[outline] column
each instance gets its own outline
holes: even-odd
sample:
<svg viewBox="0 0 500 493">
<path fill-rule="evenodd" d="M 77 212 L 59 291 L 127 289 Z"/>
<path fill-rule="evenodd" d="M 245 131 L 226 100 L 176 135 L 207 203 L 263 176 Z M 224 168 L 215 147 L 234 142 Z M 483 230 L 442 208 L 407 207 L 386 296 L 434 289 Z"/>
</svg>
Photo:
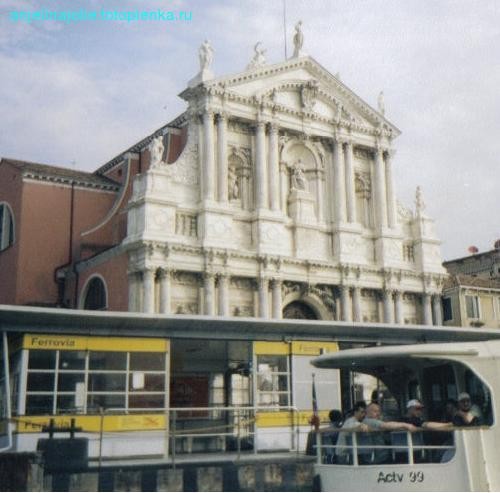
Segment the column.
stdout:
<svg viewBox="0 0 500 493">
<path fill-rule="evenodd" d="M 335 217 L 337 224 L 342 223 L 346 221 L 345 194 L 345 185 L 344 162 L 343 144 L 340 140 L 336 140 L 334 147 L 334 161 L 333 165 L 334 171 L 334 197 Z"/>
<path fill-rule="evenodd" d="M 282 319 L 282 284 L 281 280 L 275 279 L 272 282 L 272 318 L 277 319 Z"/>
<path fill-rule="evenodd" d="M 280 210 L 280 181 L 279 158 L 278 131 L 278 125 L 272 122 L 269 127 L 269 180 L 270 206 L 271 210 L 276 211 Z"/>
<path fill-rule="evenodd" d="M 279 166 L 280 172 L 280 180 L 281 202 L 281 210 L 286 213 L 287 207 L 287 179 L 288 177 L 286 164 L 281 161 Z"/>
<path fill-rule="evenodd" d="M 354 178 L 353 155 L 353 145 L 351 141 L 348 141 L 345 146 L 345 169 L 346 191 L 347 213 L 347 222 L 352 223 L 356 221 L 355 200 L 355 183 Z"/>
<path fill-rule="evenodd" d="M 351 315 L 350 296 L 350 287 L 345 285 L 340 287 L 341 307 L 341 320 L 346 321 L 351 321 L 352 319 Z"/>
<path fill-rule="evenodd" d="M 376 226 L 379 229 L 387 227 L 387 209 L 385 187 L 385 178 L 383 154 L 383 148 L 377 147 L 375 155 L 375 165 L 374 163 L 375 170 L 374 174 L 375 182 L 375 190 Z"/>
<path fill-rule="evenodd" d="M 383 289 L 383 307 L 384 323 L 394 323 L 394 308 L 392 295 L 392 291 L 387 289 Z"/>
<path fill-rule="evenodd" d="M 255 152 L 256 158 L 256 178 L 255 182 L 256 192 L 256 210 L 267 208 L 267 180 L 265 148 L 265 124 L 262 120 L 256 123 L 255 147 L 256 146 Z"/>
<path fill-rule="evenodd" d="M 155 269 L 150 268 L 143 271 L 143 313 L 154 313 L 155 303 L 154 295 L 155 287 Z"/>
<path fill-rule="evenodd" d="M 264 318 L 269 318 L 268 294 L 269 279 L 265 278 L 259 278 L 259 290 L 258 294 L 259 304 L 259 317 Z"/>
<path fill-rule="evenodd" d="M 397 220 L 396 217 L 396 205 L 394 189 L 394 185 L 392 169 L 392 159 L 393 151 L 389 151 L 385 153 L 385 175 L 387 200 L 387 204 L 388 226 L 395 229 Z"/>
<path fill-rule="evenodd" d="M 438 294 L 436 294 L 432 296 L 432 301 L 433 315 L 434 325 L 443 325 L 442 314 L 441 296 Z"/>
<path fill-rule="evenodd" d="M 356 286 L 355 288 L 354 286 L 352 293 L 353 311 L 353 315 L 354 321 L 358 322 L 362 322 L 361 298 L 361 288 Z"/>
<path fill-rule="evenodd" d="M 227 148 L 227 116 L 222 113 L 217 116 L 217 151 L 218 173 L 218 201 L 225 203 L 228 201 L 228 171 Z"/>
<path fill-rule="evenodd" d="M 128 273 L 128 310 L 133 312 L 137 312 L 140 310 L 139 303 L 139 284 L 138 273 L 130 271 Z"/>
<path fill-rule="evenodd" d="M 396 290 L 398 291 L 395 291 L 394 299 L 395 303 L 395 323 L 400 324 L 404 323 L 403 322 L 402 303 L 403 292 Z"/>
<path fill-rule="evenodd" d="M 422 294 L 423 314 L 423 324 L 426 325 L 432 325 L 432 316 L 431 299 L 431 295 L 427 293 Z"/>
<path fill-rule="evenodd" d="M 323 222 L 324 218 L 324 214 L 323 209 L 324 206 L 323 201 L 324 200 L 323 195 L 323 170 L 316 170 L 315 173 L 316 173 L 317 195 L 317 216 L 318 222 Z"/>
<path fill-rule="evenodd" d="M 209 273 L 204 273 L 204 315 L 214 316 L 214 302 L 215 282 L 215 278 L 213 274 Z"/>
<path fill-rule="evenodd" d="M 207 110 L 203 114 L 203 132 L 204 140 L 203 155 L 204 159 L 203 166 L 203 198 L 207 200 L 214 200 L 214 179 L 215 175 L 214 152 L 214 140 L 213 117 L 213 113 Z"/>
<path fill-rule="evenodd" d="M 160 313 L 164 314 L 168 314 L 171 310 L 170 305 L 171 307 L 171 282 L 170 271 L 167 269 L 161 269 L 159 273 L 160 277 Z"/>
<path fill-rule="evenodd" d="M 217 279 L 218 289 L 218 309 L 219 315 L 224 316 L 229 316 L 229 276 L 225 274 L 220 274 Z"/>
</svg>

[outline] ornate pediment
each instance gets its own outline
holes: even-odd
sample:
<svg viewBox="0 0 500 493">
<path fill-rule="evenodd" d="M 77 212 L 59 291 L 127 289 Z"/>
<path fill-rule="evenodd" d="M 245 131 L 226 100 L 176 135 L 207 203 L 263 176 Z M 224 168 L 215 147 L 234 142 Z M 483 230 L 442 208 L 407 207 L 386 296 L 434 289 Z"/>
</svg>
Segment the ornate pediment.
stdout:
<svg viewBox="0 0 500 493">
<path fill-rule="evenodd" d="M 205 95 L 222 96 L 227 100 L 267 108 L 272 111 L 303 115 L 329 122 L 367 129 L 384 129 L 394 136 L 399 135 L 399 130 L 386 119 L 383 114 L 369 105 L 353 92 L 340 80 L 329 72 L 311 57 L 303 57 L 272 65 L 267 65 L 249 70 L 233 76 L 214 79 L 206 82 L 201 87 L 185 90 L 180 96 L 189 100 L 196 96 L 196 90 Z"/>
</svg>

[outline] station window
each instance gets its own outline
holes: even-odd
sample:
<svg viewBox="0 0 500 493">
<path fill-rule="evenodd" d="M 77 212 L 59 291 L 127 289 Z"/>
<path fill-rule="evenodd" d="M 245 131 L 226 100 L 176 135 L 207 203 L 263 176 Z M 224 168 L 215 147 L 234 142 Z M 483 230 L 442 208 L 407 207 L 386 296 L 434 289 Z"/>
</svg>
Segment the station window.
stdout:
<svg viewBox="0 0 500 493">
<path fill-rule="evenodd" d="M 290 405 L 289 364 L 289 359 L 287 355 L 257 355 L 257 401 L 259 406 L 277 406 L 281 407 Z"/>
<path fill-rule="evenodd" d="M 89 281 L 85 290 L 85 295 L 83 305 L 84 310 L 105 310 L 107 307 L 107 296 L 106 287 L 103 281 L 100 277 L 95 276 Z"/>
<path fill-rule="evenodd" d="M 152 352 L 84 351 L 46 350 L 29 349 L 25 415 L 32 415 L 98 412 L 100 408 L 135 409 L 133 408 L 161 409 L 165 407 L 166 372 L 166 353 Z"/>
<path fill-rule="evenodd" d="M 5 203 L 0 203 L 0 251 L 5 250 L 14 243 L 14 228 L 13 215 L 11 210 L 9 206 Z"/>
<path fill-rule="evenodd" d="M 479 319 L 480 317 L 480 301 L 478 296 L 475 296 L 469 295 L 465 297 L 466 301 L 466 309 L 467 317 L 470 318 Z"/>
</svg>

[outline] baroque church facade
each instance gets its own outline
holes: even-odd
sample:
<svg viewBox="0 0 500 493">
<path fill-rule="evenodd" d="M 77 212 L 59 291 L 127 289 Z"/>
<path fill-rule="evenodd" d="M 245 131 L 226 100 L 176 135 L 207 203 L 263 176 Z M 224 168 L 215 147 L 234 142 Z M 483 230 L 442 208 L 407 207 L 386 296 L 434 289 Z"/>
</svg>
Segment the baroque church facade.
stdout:
<svg viewBox="0 0 500 493">
<path fill-rule="evenodd" d="M 445 276 L 433 220 L 427 216 L 419 188 L 413 211 L 398 203 L 393 176 L 394 143 L 400 131 L 385 118 L 382 96 L 375 110 L 311 57 L 302 53 L 303 39 L 295 39 L 295 55 L 281 63 L 267 64 L 259 42 L 255 47 L 255 55 L 245 71 L 228 77 L 214 77 L 210 69 L 214 52 L 207 41 L 200 47 L 200 72 L 180 95 L 187 105 L 185 113 L 90 174 L 4 159 L 0 162 L 0 173 L 16 172 L 22 185 L 19 193 L 26 195 L 39 185 L 40 193 L 66 194 L 72 209 L 70 254 L 47 266 L 47 277 L 54 286 L 24 298 L 20 292 L 2 302 L 51 304 L 59 306 L 176 314 L 196 314 L 274 318 L 294 318 L 441 325 L 441 288 Z M 3 216 L 11 215 L 11 223 L 22 221 L 11 190 L 3 190 Z M 10 246 L 15 252 L 17 231 L 13 231 Z M 27 269 L 18 251 L 16 263 Z M 58 248 L 53 242 L 51 252 Z"/>
</svg>

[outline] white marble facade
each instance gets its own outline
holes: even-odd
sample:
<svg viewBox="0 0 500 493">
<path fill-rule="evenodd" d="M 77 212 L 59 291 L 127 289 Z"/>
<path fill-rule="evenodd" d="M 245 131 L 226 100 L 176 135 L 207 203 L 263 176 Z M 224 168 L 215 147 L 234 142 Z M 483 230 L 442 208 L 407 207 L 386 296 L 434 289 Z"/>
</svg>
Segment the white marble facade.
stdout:
<svg viewBox="0 0 500 493">
<path fill-rule="evenodd" d="M 299 54 L 286 61 L 268 66 L 262 58 L 237 76 L 212 78 L 204 67 L 180 95 L 188 104 L 187 111 L 176 120 L 177 129 L 187 125 L 188 139 L 181 156 L 171 165 L 162 161 L 158 150 L 164 139 L 160 136 L 150 144 L 152 160 L 149 170 L 136 178 L 128 212 L 129 290 L 130 309 L 148 312 L 267 317 L 298 316 L 354 321 L 441 324 L 439 296 L 444 278 L 439 241 L 435 234 L 432 220 L 425 215 L 422 197 L 419 190 L 414 211 L 403 207 L 396 199 L 394 179 L 394 140 L 401 132 L 385 118 L 383 110 L 370 107 L 337 78 L 310 57 Z M 164 133 L 177 131 L 165 126 Z"/>
</svg>

